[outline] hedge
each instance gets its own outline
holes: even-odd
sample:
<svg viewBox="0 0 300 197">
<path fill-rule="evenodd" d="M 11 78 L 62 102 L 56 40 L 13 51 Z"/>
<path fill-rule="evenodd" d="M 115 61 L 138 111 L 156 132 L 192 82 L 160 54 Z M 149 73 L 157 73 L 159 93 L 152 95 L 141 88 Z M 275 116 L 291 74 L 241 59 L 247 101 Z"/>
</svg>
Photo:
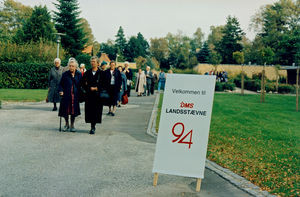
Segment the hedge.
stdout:
<svg viewBox="0 0 300 197">
<path fill-rule="evenodd" d="M 215 87 L 215 91 L 220 91 L 229 90 L 233 91 L 235 88 L 236 87 L 234 83 L 230 82 L 216 82 Z"/>
<path fill-rule="evenodd" d="M 14 63 L 0 62 L 0 88 L 8 88 L 25 89 L 44 89 L 48 87 L 48 75 L 49 71 L 53 66 L 53 62 L 47 63 Z"/>
</svg>

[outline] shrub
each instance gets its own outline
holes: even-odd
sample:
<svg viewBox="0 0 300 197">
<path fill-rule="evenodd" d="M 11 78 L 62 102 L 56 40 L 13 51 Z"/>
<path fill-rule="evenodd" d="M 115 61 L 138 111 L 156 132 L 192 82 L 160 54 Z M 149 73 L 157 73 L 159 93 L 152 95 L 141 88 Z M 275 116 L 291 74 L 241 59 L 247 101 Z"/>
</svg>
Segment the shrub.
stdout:
<svg viewBox="0 0 300 197">
<path fill-rule="evenodd" d="M 1 42 L 0 40 L 0 62 L 53 62 L 57 54 L 57 47 L 56 43 L 50 42 L 33 42 L 26 44 L 19 44 L 8 42 Z M 63 59 L 65 53 L 63 49 L 60 49 L 60 56 Z"/>
<path fill-rule="evenodd" d="M 276 84 L 274 83 L 266 83 L 265 88 L 266 92 L 275 92 L 276 90 Z"/>
<path fill-rule="evenodd" d="M 286 84 L 279 84 L 278 89 L 278 93 L 295 93 L 296 91 L 295 86 L 290 85 Z"/>
<path fill-rule="evenodd" d="M 229 90 L 233 91 L 235 88 L 236 87 L 234 83 L 230 82 L 225 82 L 227 83 L 221 82 L 216 82 L 215 89 L 215 91 L 220 91 Z"/>
<path fill-rule="evenodd" d="M 172 69 L 174 73 L 179 74 L 200 74 L 198 72 L 192 69 Z"/>
<path fill-rule="evenodd" d="M 14 63 L 0 62 L 0 88 L 15 88 L 20 89 L 24 88 L 29 89 L 42 89 L 47 88 L 48 84 L 48 73 L 51 67 L 53 67 L 53 63 L 52 62 L 48 63 Z"/>
</svg>

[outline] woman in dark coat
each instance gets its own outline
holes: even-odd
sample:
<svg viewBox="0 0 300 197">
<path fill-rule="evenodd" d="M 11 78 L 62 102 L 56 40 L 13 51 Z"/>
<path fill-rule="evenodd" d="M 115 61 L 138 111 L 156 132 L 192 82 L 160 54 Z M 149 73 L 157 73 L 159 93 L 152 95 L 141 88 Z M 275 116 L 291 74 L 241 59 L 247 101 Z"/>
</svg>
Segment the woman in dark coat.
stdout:
<svg viewBox="0 0 300 197">
<path fill-rule="evenodd" d="M 47 95 L 48 102 L 52 102 L 54 105 L 53 110 L 51 111 L 56 111 L 57 109 L 56 103 L 60 102 L 59 89 L 59 84 L 62 76 L 63 70 L 62 66 L 61 65 L 61 60 L 58 58 L 57 57 L 54 61 L 54 65 L 49 72 L 48 79 L 48 97 Z"/>
<path fill-rule="evenodd" d="M 91 123 L 91 127 L 90 134 L 94 134 L 96 129 L 96 123 L 101 123 L 102 121 L 102 117 L 103 105 L 100 100 L 99 97 L 99 92 L 103 87 L 104 89 L 104 72 L 102 71 L 98 68 L 98 59 L 95 55 L 90 60 L 92 68 L 84 73 L 84 75 L 82 81 L 82 86 L 86 93 L 85 106 L 85 119 L 86 123 Z"/>
<path fill-rule="evenodd" d="M 78 62 L 74 59 L 72 59 L 68 61 L 69 71 L 64 72 L 61 79 L 59 87 L 59 93 L 62 97 L 60 106 L 59 111 L 59 116 L 65 118 L 65 125 L 62 131 L 66 131 L 70 128 L 71 133 L 76 131 L 74 127 L 75 117 L 80 116 L 79 96 L 80 89 L 81 73 L 75 69 L 78 67 Z M 69 127 L 69 116 L 71 116 L 71 124 Z"/>
<path fill-rule="evenodd" d="M 105 78 L 107 79 L 108 85 L 108 92 L 110 96 L 111 102 L 109 106 L 109 110 L 108 115 L 114 116 L 115 115 L 118 98 L 118 95 L 121 89 L 122 81 L 122 79 L 120 71 L 117 68 L 116 70 L 116 65 L 114 61 L 111 61 L 110 64 L 110 69 L 107 69 L 105 72 Z"/>
</svg>

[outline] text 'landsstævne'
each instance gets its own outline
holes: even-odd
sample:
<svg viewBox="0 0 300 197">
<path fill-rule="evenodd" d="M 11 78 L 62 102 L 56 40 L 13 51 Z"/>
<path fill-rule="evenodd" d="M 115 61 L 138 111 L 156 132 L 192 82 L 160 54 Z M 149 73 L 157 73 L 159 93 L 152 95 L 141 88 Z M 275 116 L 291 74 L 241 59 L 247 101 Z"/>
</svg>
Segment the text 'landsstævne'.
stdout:
<svg viewBox="0 0 300 197">
<path fill-rule="evenodd" d="M 170 109 L 166 108 L 166 113 L 180 114 L 185 115 L 192 115 L 205 116 L 207 115 L 207 111 L 194 110 L 188 109 Z"/>
</svg>

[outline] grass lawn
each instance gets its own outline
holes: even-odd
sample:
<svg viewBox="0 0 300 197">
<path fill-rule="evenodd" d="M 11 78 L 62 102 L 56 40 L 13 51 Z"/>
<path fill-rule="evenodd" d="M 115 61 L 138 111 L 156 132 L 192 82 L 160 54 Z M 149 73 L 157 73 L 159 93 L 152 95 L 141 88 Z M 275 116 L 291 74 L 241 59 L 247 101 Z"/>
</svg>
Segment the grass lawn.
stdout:
<svg viewBox="0 0 300 197">
<path fill-rule="evenodd" d="M 41 101 L 46 99 L 47 94 L 48 90 L 46 89 L 0 89 L 0 100 L 5 101 L 23 101 L 27 102 L 32 101 L 32 102 L 37 101 Z"/>
<path fill-rule="evenodd" d="M 299 159 L 300 153 L 300 112 L 295 112 L 295 97 L 280 95 L 267 95 L 265 104 L 260 103 L 260 95 L 249 95 L 241 96 L 237 94 L 215 94 L 209 140 L 207 157 L 222 166 L 227 168 L 249 180 L 263 189 L 280 196 L 299 196 L 299 180 L 300 164 Z M 162 102 L 162 97 L 160 101 L 160 107 Z"/>
</svg>

